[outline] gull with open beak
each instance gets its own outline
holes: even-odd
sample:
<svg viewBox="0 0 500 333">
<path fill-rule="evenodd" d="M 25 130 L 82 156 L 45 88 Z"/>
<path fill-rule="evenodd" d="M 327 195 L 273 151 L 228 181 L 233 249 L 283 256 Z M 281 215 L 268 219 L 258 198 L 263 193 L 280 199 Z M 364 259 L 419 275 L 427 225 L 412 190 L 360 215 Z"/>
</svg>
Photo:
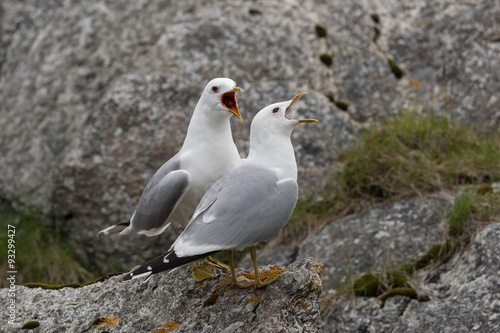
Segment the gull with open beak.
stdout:
<svg viewBox="0 0 500 333">
<path fill-rule="evenodd" d="M 153 274 L 172 269 L 219 251 L 227 251 L 233 283 L 242 289 L 251 286 L 262 287 L 275 280 L 264 281 L 260 280 L 256 256 L 256 244 L 269 240 L 283 228 L 292 214 L 298 197 L 297 168 L 294 151 L 290 138 L 292 131 L 297 124 L 308 122 L 318 122 L 314 119 L 291 119 L 286 114 L 289 109 L 304 93 L 300 93 L 291 100 L 267 106 L 256 115 L 251 126 L 249 155 L 242 166 L 219 179 L 204 195 L 186 228 L 173 244 L 167 253 L 135 269 L 124 276 L 123 281 L 141 277 L 149 277 Z M 255 280 L 236 276 L 232 256 L 234 249 L 240 250 L 251 246 L 251 254 L 255 272 Z"/>
<path fill-rule="evenodd" d="M 184 143 L 180 151 L 158 169 L 146 186 L 139 200 L 138 206 L 129 220 L 109 227 L 99 232 L 98 236 L 114 233 L 127 234 L 135 233 L 150 236 L 156 236 L 163 232 L 174 221 L 186 225 L 205 192 L 223 175 L 239 167 L 242 163 L 241 158 L 233 141 L 229 118 L 233 115 L 242 120 L 235 95 L 237 91 L 243 93 L 242 89 L 236 86 L 233 80 L 226 78 L 218 78 L 210 81 L 206 86 L 196 106 L 188 127 Z M 203 276 L 197 277 L 193 274 L 196 280 L 203 280 Z"/>
</svg>

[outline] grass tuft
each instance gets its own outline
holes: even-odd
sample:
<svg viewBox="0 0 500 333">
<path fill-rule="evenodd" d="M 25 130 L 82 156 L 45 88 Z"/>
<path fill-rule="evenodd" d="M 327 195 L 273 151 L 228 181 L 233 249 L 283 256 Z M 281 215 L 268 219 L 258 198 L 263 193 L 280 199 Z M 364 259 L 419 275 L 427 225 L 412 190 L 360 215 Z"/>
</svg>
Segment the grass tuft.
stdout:
<svg viewBox="0 0 500 333">
<path fill-rule="evenodd" d="M 91 274 L 74 259 L 74 250 L 63 238 L 59 230 L 47 227 L 47 223 L 43 223 L 45 218 L 39 209 L 26 207 L 16 212 L 2 206 L 0 210 L 0 228 L 6 231 L 8 225 L 15 226 L 15 256 L 16 284 L 21 284 L 29 282 L 42 282 L 55 285 L 65 284 L 76 281 L 80 283 L 91 279 Z M 6 272 L 14 269 L 8 269 L 7 254 L 7 246 L 1 246 L 0 251 L 0 276 Z M 0 234 L 0 243 L 7 245 L 7 231 Z M 6 287 L 8 281 L 2 277 L 0 281 L 0 287 Z"/>
<path fill-rule="evenodd" d="M 364 135 L 359 144 L 343 154 L 344 168 L 340 176 L 341 192 L 351 199 L 364 199 L 373 203 L 452 187 L 458 185 L 495 181 L 500 179 L 500 136 L 480 134 L 464 126 L 453 122 L 444 117 L 428 116 L 407 112 L 399 117 L 386 121 L 378 128 Z"/>
<path fill-rule="evenodd" d="M 448 213 L 447 218 L 450 236 L 454 237 L 458 237 L 462 236 L 465 232 L 469 224 L 472 213 L 474 197 L 474 194 L 469 191 L 463 191 L 459 196 L 455 198 L 454 204 L 452 208 Z"/>
</svg>

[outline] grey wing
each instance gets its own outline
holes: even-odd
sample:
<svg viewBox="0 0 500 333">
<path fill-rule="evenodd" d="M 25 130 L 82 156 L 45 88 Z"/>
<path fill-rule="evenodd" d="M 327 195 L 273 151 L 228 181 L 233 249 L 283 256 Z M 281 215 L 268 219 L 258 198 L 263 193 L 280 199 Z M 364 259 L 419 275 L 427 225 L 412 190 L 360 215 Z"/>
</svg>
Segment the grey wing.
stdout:
<svg viewBox="0 0 500 333">
<path fill-rule="evenodd" d="M 179 170 L 180 160 L 175 156 L 167 162 L 156 172 L 147 185 L 142 194 L 135 212 L 131 220 L 132 227 L 142 230 L 148 230 L 161 227 L 165 224 L 167 219 L 190 187 L 191 178 L 188 172 L 184 170 Z"/>
<path fill-rule="evenodd" d="M 246 247 L 270 239 L 280 231 L 290 218 L 296 203 L 298 195 L 298 186 L 294 179 L 277 180 L 277 175 L 271 170 L 252 167 L 242 167 L 220 179 L 206 194 L 200 203 L 199 207 L 204 206 L 204 210 L 197 213 L 175 243 L 174 248 L 176 253 L 181 256 L 194 255 L 227 249 Z"/>
</svg>

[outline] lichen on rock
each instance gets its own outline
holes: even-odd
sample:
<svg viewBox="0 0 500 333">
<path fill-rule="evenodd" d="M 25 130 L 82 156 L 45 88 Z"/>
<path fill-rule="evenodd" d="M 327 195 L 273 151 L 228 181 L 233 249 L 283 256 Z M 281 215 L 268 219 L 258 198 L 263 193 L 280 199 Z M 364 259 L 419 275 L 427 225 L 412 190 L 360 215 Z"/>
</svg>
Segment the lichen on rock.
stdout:
<svg viewBox="0 0 500 333">
<path fill-rule="evenodd" d="M 261 289 L 240 289 L 232 286 L 230 273 L 219 269 L 214 269 L 216 278 L 199 283 L 192 279 L 189 264 L 173 272 L 155 275 L 145 286 L 139 281 L 120 282 L 120 276 L 77 288 L 63 288 L 55 290 L 18 286 L 16 298 L 24 302 L 18 302 L 17 320 L 26 322 L 35 316 L 40 323 L 40 332 L 62 331 L 67 332 L 79 332 L 99 326 L 103 327 L 110 332 L 170 332 L 191 332 L 193 328 L 205 332 L 237 331 L 242 327 L 249 331 L 272 331 L 277 327 L 301 327 L 304 332 L 316 332 L 320 330 L 320 317 L 319 308 L 320 294 L 316 290 L 321 287 L 321 264 L 317 259 L 308 258 L 294 263 L 286 267 L 278 266 L 260 267 L 261 272 L 271 274 L 282 273 L 276 281 Z M 7 289 L 1 289 L 0 299 L 3 303 L 8 297 Z M 9 327 L 4 329 L 0 327 L 0 332 L 14 332 L 17 328 Z M 165 325 L 165 318 L 170 320 Z M 246 273 L 238 269 L 238 273 Z"/>
</svg>

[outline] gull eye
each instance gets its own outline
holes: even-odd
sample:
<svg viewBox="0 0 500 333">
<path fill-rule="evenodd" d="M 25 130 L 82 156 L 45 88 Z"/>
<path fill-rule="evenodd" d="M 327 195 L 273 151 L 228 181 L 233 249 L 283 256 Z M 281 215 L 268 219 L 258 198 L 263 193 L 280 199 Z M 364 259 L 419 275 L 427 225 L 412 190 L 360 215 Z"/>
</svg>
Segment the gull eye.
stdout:
<svg viewBox="0 0 500 333">
<path fill-rule="evenodd" d="M 279 108 L 274 108 L 272 111 L 273 114 L 275 114 L 279 112 Z"/>
<path fill-rule="evenodd" d="M 216 93 L 219 91 L 219 87 L 215 86 L 213 86 L 212 89 L 213 92 Z"/>
</svg>

